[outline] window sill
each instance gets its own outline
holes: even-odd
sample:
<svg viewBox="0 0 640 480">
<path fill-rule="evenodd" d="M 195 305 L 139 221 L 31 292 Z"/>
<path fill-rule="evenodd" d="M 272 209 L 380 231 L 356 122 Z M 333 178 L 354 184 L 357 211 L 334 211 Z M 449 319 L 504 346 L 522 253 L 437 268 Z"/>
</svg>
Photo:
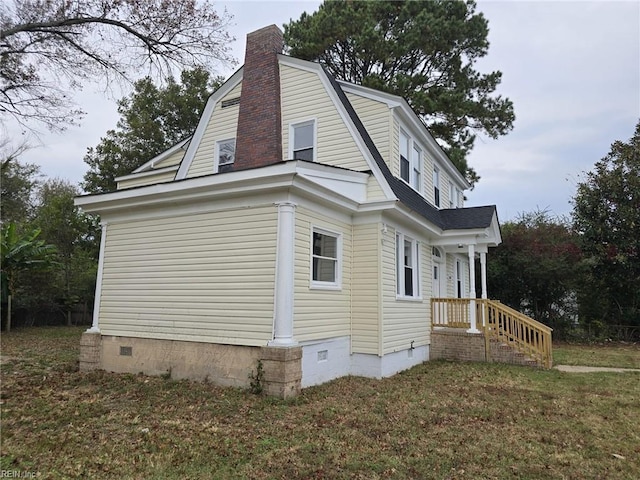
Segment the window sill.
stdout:
<svg viewBox="0 0 640 480">
<path fill-rule="evenodd" d="M 421 303 L 423 302 L 423 298 L 421 296 L 417 297 L 413 297 L 407 296 L 396 295 L 396 301 L 403 301 L 408 302 Z"/>
<path fill-rule="evenodd" d="M 310 290 L 320 290 L 337 291 L 341 291 L 342 289 L 341 285 L 338 284 L 328 283 L 313 282 L 309 285 Z"/>
<path fill-rule="evenodd" d="M 415 188 L 411 183 L 407 182 L 404 178 L 400 177 L 395 177 L 399 179 L 413 190 L 427 200 L 423 193 Z"/>
</svg>

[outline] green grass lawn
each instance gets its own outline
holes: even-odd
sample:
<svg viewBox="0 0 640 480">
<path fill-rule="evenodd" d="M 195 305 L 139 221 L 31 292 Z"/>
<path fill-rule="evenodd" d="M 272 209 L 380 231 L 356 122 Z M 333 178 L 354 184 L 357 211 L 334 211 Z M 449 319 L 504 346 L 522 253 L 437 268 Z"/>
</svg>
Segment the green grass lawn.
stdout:
<svg viewBox="0 0 640 480">
<path fill-rule="evenodd" d="M 554 479 L 640 479 L 640 373 L 608 374 L 573 374 L 494 364 L 430 362 L 388 379 L 377 380 L 349 377 L 303 391 L 299 398 L 289 401 L 251 395 L 247 391 L 201 383 L 102 372 L 78 373 L 75 368 L 81 329 L 57 328 L 35 328 L 2 335 L 2 469 L 41 473 L 39 478 L 137 478 L 141 479 L 226 478 L 271 479 L 283 478 Z"/>
<path fill-rule="evenodd" d="M 582 345 L 558 343 L 554 343 L 553 348 L 553 356 L 554 364 L 595 366 L 629 368 L 640 368 L 640 345 L 636 344 L 609 343 L 590 345 Z"/>
</svg>

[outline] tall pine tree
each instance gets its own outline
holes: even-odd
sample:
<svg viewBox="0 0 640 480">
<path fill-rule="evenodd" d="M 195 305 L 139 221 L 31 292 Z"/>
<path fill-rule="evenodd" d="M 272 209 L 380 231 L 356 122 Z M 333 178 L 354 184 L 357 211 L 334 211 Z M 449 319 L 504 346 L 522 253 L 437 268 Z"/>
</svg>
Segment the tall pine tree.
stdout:
<svg viewBox="0 0 640 480">
<path fill-rule="evenodd" d="M 494 138 L 506 134 L 512 129 L 515 118 L 512 101 L 494 93 L 501 80 L 501 71 L 482 74 L 474 69 L 475 61 L 488 53 L 488 22 L 481 13 L 475 13 L 475 3 L 471 1 L 434 0 L 430 1 L 343 1 L 326 1 L 313 15 L 303 13 L 300 19 L 285 25 L 285 41 L 292 56 L 320 62 L 337 78 L 392 93 L 404 97 L 425 122 L 434 136 L 440 141 L 451 159 L 472 184 L 479 179 L 476 172 L 467 165 L 466 157 L 473 146 L 478 131 Z"/>
</svg>

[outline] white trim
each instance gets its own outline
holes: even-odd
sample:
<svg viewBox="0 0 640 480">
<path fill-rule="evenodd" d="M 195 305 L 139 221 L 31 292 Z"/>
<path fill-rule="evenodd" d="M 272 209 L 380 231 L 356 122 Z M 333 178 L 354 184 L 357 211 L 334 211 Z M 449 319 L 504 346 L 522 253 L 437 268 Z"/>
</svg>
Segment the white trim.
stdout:
<svg viewBox="0 0 640 480">
<path fill-rule="evenodd" d="M 480 252 L 481 278 L 481 299 L 488 299 L 487 286 L 487 273 L 486 266 L 487 252 Z"/>
<path fill-rule="evenodd" d="M 174 145 L 168 149 L 154 157 L 153 158 L 134 170 L 132 174 L 140 173 L 149 169 L 153 169 L 154 166 L 172 155 L 182 148 L 190 141 L 192 137 L 191 136 Z M 114 180 L 118 181 L 118 177 Z"/>
<path fill-rule="evenodd" d="M 350 365 L 351 361 L 350 350 L 351 340 L 349 336 L 302 342 L 302 373 L 301 386 L 304 388 L 325 383 L 336 378 L 344 377 L 350 374 Z M 323 359 L 319 358 L 319 354 L 324 352 L 327 357 Z"/>
<path fill-rule="evenodd" d="M 342 290 L 342 233 L 329 230 L 325 228 L 316 225 L 312 225 L 310 229 L 310 255 L 309 259 L 310 263 L 309 289 L 336 290 Z M 314 280 L 313 275 L 313 261 L 315 256 L 313 251 L 314 247 L 313 240 L 313 235 L 316 233 L 335 238 L 336 240 L 335 276 L 335 278 L 333 282 Z"/>
<path fill-rule="evenodd" d="M 283 189 L 294 190 L 306 198 L 311 198 L 320 203 L 352 213 L 396 206 L 396 202 L 376 202 L 370 205 L 360 203 L 360 195 L 354 186 L 366 187 L 357 180 L 367 177 L 367 173 L 344 170 L 331 166 L 301 161 L 287 161 L 280 163 L 254 169 L 234 171 L 220 175 L 214 174 L 177 181 L 143 186 L 102 194 L 76 197 L 74 203 L 88 213 L 101 213 L 121 212 L 127 209 L 174 205 L 178 202 L 203 202 L 235 195 L 243 196 L 268 193 Z M 341 189 L 339 193 L 325 185 L 322 179 L 315 182 L 313 176 L 305 176 L 303 172 L 309 172 L 309 165 L 321 173 L 323 169 L 328 173 L 333 172 L 334 183 L 342 180 L 353 187 Z M 351 193 L 356 197 L 348 197 Z"/>
<path fill-rule="evenodd" d="M 343 80 L 336 79 L 345 93 L 349 93 L 386 104 L 390 108 L 402 107 L 401 97 L 385 92 L 380 91 L 367 87 L 347 82 Z"/>
<path fill-rule="evenodd" d="M 432 194 L 433 196 L 433 204 L 437 209 L 442 209 L 442 194 L 441 181 L 440 170 L 438 166 L 434 165 L 432 176 L 432 180 L 433 190 Z M 437 195 L 435 194 L 437 189 Z"/>
<path fill-rule="evenodd" d="M 217 90 L 209 97 L 206 104 L 188 148 L 182 161 L 179 169 L 176 175 L 176 180 L 185 179 L 188 172 L 193 161 L 195 154 L 198 149 L 215 108 L 219 101 L 223 98 L 234 88 L 241 82 L 243 74 L 243 67 L 241 67 Z"/>
<path fill-rule="evenodd" d="M 288 151 L 288 159 L 294 160 L 295 128 L 310 125 L 312 125 L 313 129 L 313 143 L 312 147 L 313 151 L 313 155 L 312 160 L 305 160 L 308 161 L 317 162 L 317 117 L 309 117 L 311 118 L 300 119 L 296 119 L 289 122 Z"/>
<path fill-rule="evenodd" d="M 101 224 L 101 237 L 99 253 L 98 267 L 96 277 L 96 284 L 94 302 L 94 307 L 92 323 L 92 327 L 87 330 L 87 333 L 100 333 L 99 322 L 100 307 L 102 286 L 102 280 L 104 268 L 104 264 L 106 243 L 107 227 L 108 223 L 104 221 Z"/>
<path fill-rule="evenodd" d="M 399 147 L 398 155 L 400 179 L 406 184 L 423 196 L 424 196 L 424 180 L 423 173 L 424 169 L 423 152 L 423 148 L 419 142 L 400 124 L 399 127 Z M 402 178 L 402 153 L 401 153 L 403 144 L 402 139 L 403 135 L 407 142 L 406 146 L 408 150 L 407 152 L 408 170 L 409 168 L 408 176 L 409 176 L 408 180 Z M 416 170 L 419 172 L 418 188 L 416 188 Z M 417 162 L 414 156 L 414 151 L 418 150 L 418 157 Z M 416 163 L 419 167 L 416 169 Z"/>
<path fill-rule="evenodd" d="M 476 307 L 476 303 L 475 266 L 475 246 L 471 244 L 468 245 L 469 267 L 469 298 L 471 299 L 469 307 L 470 309 L 469 315 L 470 319 L 470 327 L 467 331 L 467 333 L 480 333 L 477 328 Z"/>
<path fill-rule="evenodd" d="M 360 376 L 379 379 L 392 376 L 402 371 L 423 363 L 429 360 L 429 354 L 430 348 L 428 344 L 381 355 L 355 353 L 351 355 L 351 375 Z"/>
<path fill-rule="evenodd" d="M 214 173 L 218 173 L 220 166 L 232 165 L 235 161 L 236 145 L 236 137 L 232 137 L 230 138 L 220 139 L 215 142 L 214 153 L 214 170 L 213 168 Z M 220 160 L 220 144 L 229 142 L 233 141 L 234 147 L 234 158 L 232 162 L 225 163 L 221 165 L 219 162 Z"/>
<path fill-rule="evenodd" d="M 273 339 L 267 343 L 271 346 L 291 346 L 297 344 L 293 336 L 294 300 L 294 273 L 295 251 L 295 212 L 296 204 L 289 202 L 276 203 L 278 211 L 277 226 L 276 258 L 274 304 Z"/>
<path fill-rule="evenodd" d="M 138 173 L 134 173 L 119 177 L 113 179 L 117 182 L 120 182 L 130 180 L 142 178 L 151 177 L 158 174 L 167 173 L 172 171 L 176 171 L 179 169 L 179 165 L 170 166 L 158 169 L 150 170 Z"/>
<path fill-rule="evenodd" d="M 421 264 L 421 243 L 413 238 L 402 233 L 396 230 L 395 236 L 396 276 L 396 300 L 422 301 Z M 404 262 L 404 254 L 405 242 L 409 242 L 410 246 L 411 260 L 412 285 L 413 295 L 408 295 L 404 293 L 406 289 L 404 274 L 406 266 Z"/>
</svg>

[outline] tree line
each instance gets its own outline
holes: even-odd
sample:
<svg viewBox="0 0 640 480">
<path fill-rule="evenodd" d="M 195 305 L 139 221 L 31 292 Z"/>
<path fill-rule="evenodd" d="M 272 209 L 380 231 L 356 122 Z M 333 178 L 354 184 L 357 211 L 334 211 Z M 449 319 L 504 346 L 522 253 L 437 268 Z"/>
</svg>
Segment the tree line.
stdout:
<svg viewBox="0 0 640 480">
<path fill-rule="evenodd" d="M 610 150 L 578 184 L 570 218 L 557 218 L 544 211 L 521 214 L 519 219 L 501 224 L 503 243 L 491 252 L 487 268 L 488 287 L 492 296 L 513 307 L 554 328 L 556 338 L 616 338 L 640 341 L 640 125 L 639 121 L 629 142 L 615 141 Z"/>
</svg>

